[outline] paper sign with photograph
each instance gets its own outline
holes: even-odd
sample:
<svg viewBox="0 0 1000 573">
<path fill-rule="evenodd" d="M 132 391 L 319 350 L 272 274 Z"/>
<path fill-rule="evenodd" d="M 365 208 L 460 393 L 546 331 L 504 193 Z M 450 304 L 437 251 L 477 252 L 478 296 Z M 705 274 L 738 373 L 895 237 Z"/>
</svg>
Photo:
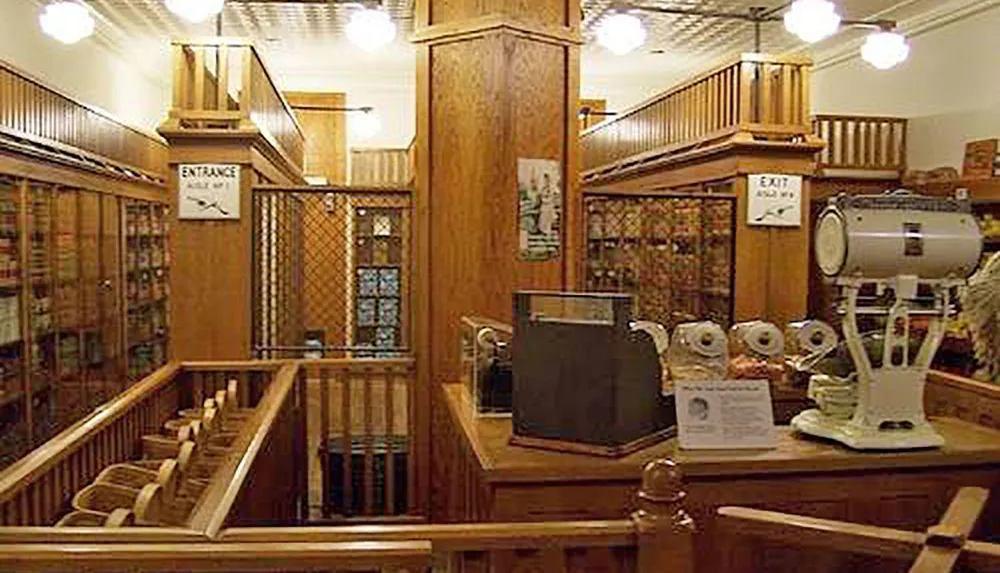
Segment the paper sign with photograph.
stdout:
<svg viewBox="0 0 1000 573">
<path fill-rule="evenodd" d="M 534 261 L 546 261 L 558 256 L 561 244 L 562 183 L 561 179 L 562 167 L 559 161 L 539 159 L 518 159 L 519 235 L 519 251 L 521 260 Z"/>
<path fill-rule="evenodd" d="M 675 386 L 679 444 L 682 449 L 763 449 L 775 447 L 777 443 L 774 429 L 773 414 L 769 382 L 765 380 L 721 380 L 717 381 L 677 381 Z"/>
</svg>

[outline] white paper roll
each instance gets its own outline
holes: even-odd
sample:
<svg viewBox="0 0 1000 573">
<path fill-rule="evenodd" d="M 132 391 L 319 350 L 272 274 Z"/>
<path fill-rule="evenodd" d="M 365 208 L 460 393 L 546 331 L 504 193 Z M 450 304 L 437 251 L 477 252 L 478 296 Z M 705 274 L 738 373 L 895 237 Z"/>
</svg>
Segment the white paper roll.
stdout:
<svg viewBox="0 0 1000 573">
<path fill-rule="evenodd" d="M 726 336 L 721 327 L 715 323 L 705 322 L 679 324 L 675 332 L 675 342 L 682 345 L 691 352 L 709 358 L 717 358 L 726 354 Z"/>
<path fill-rule="evenodd" d="M 762 321 L 752 321 L 734 325 L 731 330 L 732 340 L 736 348 L 749 350 L 759 355 L 770 358 L 781 358 L 784 354 L 784 338 L 781 332 L 774 324 Z"/>
<path fill-rule="evenodd" d="M 789 348 L 789 354 L 796 356 L 806 356 L 818 353 L 824 353 L 835 347 L 838 343 L 838 337 L 833 327 L 824 321 L 816 320 L 807 320 L 788 324 L 786 331 L 786 337 Z"/>
</svg>

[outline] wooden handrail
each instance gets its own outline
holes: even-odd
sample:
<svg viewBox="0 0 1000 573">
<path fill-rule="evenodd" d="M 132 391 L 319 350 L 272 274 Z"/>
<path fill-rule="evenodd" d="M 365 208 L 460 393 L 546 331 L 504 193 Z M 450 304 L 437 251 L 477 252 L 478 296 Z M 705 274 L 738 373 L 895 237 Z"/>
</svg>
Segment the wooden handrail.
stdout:
<svg viewBox="0 0 1000 573">
<path fill-rule="evenodd" d="M 718 512 L 722 526 L 745 535 L 776 541 L 788 542 L 807 547 L 819 547 L 833 551 L 841 551 L 899 559 L 912 559 L 917 556 L 926 537 L 923 533 L 901 531 L 889 528 L 864 525 L 847 524 L 837 521 L 741 507 L 721 507 Z"/>
<path fill-rule="evenodd" d="M 717 143 L 774 140 L 796 143 L 812 136 L 809 121 L 809 60 L 801 57 L 786 57 L 757 54 L 744 54 L 735 60 L 680 84 L 637 105 L 583 132 L 581 139 L 584 175 L 585 179 L 651 159 L 679 155 Z"/>
<path fill-rule="evenodd" d="M 219 537 L 220 541 L 232 543 L 256 543 L 273 542 L 296 543 L 346 543 L 363 541 L 390 542 L 411 539 L 429 540 L 435 550 L 443 552 L 514 549 L 528 549 L 552 546 L 555 540 L 564 546 L 583 547 L 596 547 L 632 546 L 636 544 L 635 525 L 631 520 L 609 521 L 520 523 L 515 527 L 505 523 L 481 523 L 414 525 L 368 525 L 325 527 L 232 528 L 225 529 Z"/>
<path fill-rule="evenodd" d="M 31 527 L 0 527 L 0 555 L 3 553 L 3 547 L 15 544 L 50 544 L 93 545 L 109 543 L 123 544 L 128 543 L 146 544 L 151 543 L 170 543 L 181 542 L 188 543 L 209 542 L 209 538 L 200 532 L 178 527 L 124 527 L 120 528 L 98 527 L 50 527 L 35 526 Z M 4 562 L 3 557 L 0 556 L 0 563 Z"/>
<path fill-rule="evenodd" d="M 261 372 L 277 371 L 289 361 L 271 360 L 256 360 L 254 361 L 215 361 L 193 362 L 182 362 L 181 366 L 183 370 L 188 372 L 211 371 Z"/>
<path fill-rule="evenodd" d="M 321 543 L 293 544 L 284 543 L 240 544 L 195 544 L 185 543 L 80 545 L 42 544 L 0 546 L 0 562 L 16 571 L 76 571 L 99 572 L 141 571 L 145 573 L 183 571 L 191 572 L 242 571 L 304 571 L 349 570 L 362 571 L 387 567 L 391 570 L 428 571 L 431 564 L 431 547 L 427 541 L 398 541 L 381 543 Z"/>
<path fill-rule="evenodd" d="M 210 483 L 195 508 L 189 522 L 190 527 L 214 537 L 222 529 L 233 510 L 239 496 L 244 488 L 257 457 L 271 436 L 279 415 L 293 396 L 293 390 L 298 379 L 298 366 L 294 363 L 282 366 L 268 387 L 253 416 L 241 431 L 230 448 L 239 455 L 230 455 L 216 471 Z"/>
<path fill-rule="evenodd" d="M 156 133 L 131 125 L 99 107 L 83 102 L 5 61 L 0 60 L 0 128 L 42 142 L 50 142 L 118 163 L 131 170 L 161 178 L 165 175 L 167 160 L 166 142 Z"/>
<path fill-rule="evenodd" d="M 67 458 L 105 429 L 162 388 L 173 383 L 180 369 L 179 363 L 173 362 L 162 367 L 149 376 L 127 390 L 116 399 L 60 433 L 44 444 L 16 462 L 0 474 L 0 504 L 7 502 L 25 486 Z"/>
</svg>

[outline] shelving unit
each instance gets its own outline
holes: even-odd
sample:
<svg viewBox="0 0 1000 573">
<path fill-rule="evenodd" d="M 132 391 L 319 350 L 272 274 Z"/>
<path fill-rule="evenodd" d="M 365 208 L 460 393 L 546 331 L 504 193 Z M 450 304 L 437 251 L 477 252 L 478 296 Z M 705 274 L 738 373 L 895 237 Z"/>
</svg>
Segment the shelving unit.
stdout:
<svg viewBox="0 0 1000 573">
<path fill-rule="evenodd" d="M 727 327 L 732 321 L 734 199 L 731 183 L 723 182 L 664 193 L 651 192 L 643 195 L 589 195 L 585 200 L 587 238 L 586 289 L 590 291 L 624 292 L 636 295 L 638 317 L 659 322 L 671 329 L 680 323 L 709 319 Z"/>
<path fill-rule="evenodd" d="M 125 267 L 126 345 L 127 378 L 133 382 L 142 378 L 164 363 L 168 354 L 169 334 L 169 261 L 167 208 L 163 205 L 135 200 L 127 200 L 123 206 Z"/>
<path fill-rule="evenodd" d="M 166 207 L 160 203 L 50 185 L 0 174 L 0 469 L 96 408 L 165 362 L 168 342 L 167 303 L 168 269 Z M 133 290 L 120 286 L 127 280 L 135 285 Z"/>
</svg>

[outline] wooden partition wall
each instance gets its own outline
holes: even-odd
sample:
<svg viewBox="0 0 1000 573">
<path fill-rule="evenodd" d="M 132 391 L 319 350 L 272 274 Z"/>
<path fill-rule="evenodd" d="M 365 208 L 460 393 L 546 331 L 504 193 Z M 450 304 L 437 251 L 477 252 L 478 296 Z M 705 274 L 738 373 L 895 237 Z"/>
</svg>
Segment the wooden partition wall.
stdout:
<svg viewBox="0 0 1000 573">
<path fill-rule="evenodd" d="M 65 161 L 153 181 L 163 181 L 166 164 L 166 146 L 156 135 L 128 125 L 104 111 L 75 99 L 61 91 L 0 60 L 0 134 L 46 151 L 52 158 L 61 157 Z"/>
<path fill-rule="evenodd" d="M 758 54 L 744 54 L 734 61 L 656 96 L 581 134 L 582 171 L 585 182 L 609 172 L 653 162 L 714 143 L 763 139 L 793 140 L 797 138 L 804 139 L 813 132 L 809 124 L 810 61 L 802 58 L 773 56 Z"/>
</svg>

